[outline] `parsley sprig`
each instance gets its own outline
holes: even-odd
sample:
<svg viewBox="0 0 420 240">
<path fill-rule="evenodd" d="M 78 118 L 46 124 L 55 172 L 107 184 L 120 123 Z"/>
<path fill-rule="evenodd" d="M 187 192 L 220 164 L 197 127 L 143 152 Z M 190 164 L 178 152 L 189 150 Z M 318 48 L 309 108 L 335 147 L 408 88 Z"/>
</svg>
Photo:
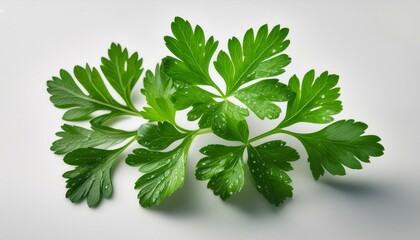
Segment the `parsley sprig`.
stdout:
<svg viewBox="0 0 420 240">
<path fill-rule="evenodd" d="M 342 120 L 334 122 L 333 116 L 342 111 L 337 75 L 324 72 L 318 75 L 312 69 L 300 80 L 298 76 L 291 77 L 287 84 L 278 79 L 292 59 L 284 52 L 291 42 L 286 38 L 289 30 L 278 25 L 270 29 L 266 24 L 256 30 L 248 29 L 241 40 L 233 36 L 228 42 L 227 50 L 218 50 L 218 43 L 213 36 L 207 38 L 199 25 L 194 27 L 186 20 L 176 17 L 171 26 L 173 36 L 164 37 L 166 45 L 173 55 L 165 57 L 153 70 L 146 70 L 141 91 L 147 102 L 140 111 L 130 97 L 143 72 L 142 60 L 137 53 L 130 54 L 127 49 L 113 43 L 108 51 L 108 57 L 103 57 L 100 68 L 76 66 L 72 74 L 64 70 L 47 82 L 51 101 L 56 107 L 66 109 L 62 119 L 69 121 L 89 121 L 91 128 L 64 124 L 51 148 L 57 154 L 65 154 L 64 162 L 75 167 L 63 175 L 67 180 L 67 198 L 74 202 L 86 201 L 90 207 L 97 206 L 103 198 L 109 198 L 113 192 L 112 177 L 115 168 L 128 146 L 137 141 L 141 146 L 126 157 L 125 161 L 129 166 L 137 167 L 142 174 L 135 184 L 140 204 L 144 207 L 158 205 L 183 185 L 186 175 L 186 164 L 193 140 L 199 135 L 212 133 L 224 139 L 237 142 L 232 146 L 217 144 L 209 144 L 200 150 L 204 157 L 198 161 L 195 175 L 198 180 L 208 181 L 208 188 L 224 200 L 240 192 L 244 185 L 245 171 L 249 170 L 256 188 L 269 202 L 277 206 L 293 195 L 292 181 L 287 172 L 293 169 L 292 163 L 300 158 L 297 151 L 280 139 L 257 144 L 254 143 L 274 134 L 288 134 L 298 139 L 307 151 L 310 168 L 315 179 L 319 179 L 326 171 L 333 175 L 345 175 L 345 167 L 352 169 L 362 169 L 361 162 L 369 162 L 370 157 L 382 156 L 384 149 L 378 136 L 364 134 L 368 125 L 354 120 Z M 266 118 L 277 121 L 282 112 L 278 102 L 287 102 L 287 108 L 282 119 L 275 128 L 250 139 L 247 118 L 251 112 L 262 120 Z M 116 129 L 112 124 L 122 116 L 139 117 L 149 121 L 134 131 Z M 329 125 L 314 133 L 300 133 L 289 131 L 288 127 L 301 122 Z M 199 129 L 189 130 L 179 125 L 176 120 L 177 111 L 188 109 L 187 118 L 191 121 L 198 121 Z M 224 86 L 217 85 L 209 73 L 212 66 L 224 81 Z M 105 80 L 124 101 L 117 101 L 109 91 Z M 202 86 L 214 87 L 215 93 L 206 90 Z M 235 104 L 230 98 L 235 98 L 243 104 Z"/>
</svg>

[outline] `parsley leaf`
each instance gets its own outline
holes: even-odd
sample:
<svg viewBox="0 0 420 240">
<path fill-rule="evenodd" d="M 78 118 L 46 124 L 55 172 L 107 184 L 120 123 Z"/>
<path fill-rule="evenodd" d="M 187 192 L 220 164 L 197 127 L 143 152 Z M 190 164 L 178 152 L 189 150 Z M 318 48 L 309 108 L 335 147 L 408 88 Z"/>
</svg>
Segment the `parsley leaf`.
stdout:
<svg viewBox="0 0 420 240">
<path fill-rule="evenodd" d="M 246 142 L 248 139 L 249 132 L 247 123 L 244 117 L 249 115 L 247 110 L 236 105 L 227 100 L 221 102 L 211 101 L 213 102 L 194 105 L 192 110 L 188 114 L 188 120 L 192 121 L 199 119 L 199 124 L 200 128 L 206 128 L 211 127 L 214 133 L 219 136 L 223 138 L 228 140 Z"/>
<path fill-rule="evenodd" d="M 216 69 L 224 79 L 227 87 L 225 95 L 212 80 L 209 74 L 209 62 L 217 47 L 217 43 L 211 37 L 206 41 L 202 28 L 197 25 L 194 30 L 189 22 L 177 17 L 172 24 L 172 30 L 174 37 L 166 36 L 165 41 L 168 48 L 178 59 L 168 57 L 163 60 L 164 71 L 175 80 L 175 91 L 172 97 L 176 109 L 181 110 L 193 106 L 192 110 L 188 114 L 188 119 L 192 121 L 200 119 L 199 124 L 200 128 L 211 127 L 216 135 L 228 140 L 246 141 L 247 134 L 237 134 L 237 126 L 247 126 L 245 119 L 249 114 L 247 109 L 243 109 L 227 100 L 225 96 L 234 95 L 258 115 L 262 119 L 266 117 L 273 119 L 279 116 L 281 109 L 272 102 L 286 101 L 293 97 L 292 91 L 286 86 L 273 79 L 268 79 L 241 90 L 237 91 L 243 84 L 256 79 L 278 75 L 284 72 L 283 68 L 290 63 L 290 58 L 284 54 L 279 54 L 289 46 L 289 41 L 285 39 L 288 33 L 288 29 L 276 26 L 269 32 L 267 25 L 262 26 L 254 37 L 253 29 L 248 30 L 244 37 L 243 47 L 237 38 L 231 38 L 228 45 L 230 56 L 222 50 L 214 63 Z M 219 92 L 220 96 L 214 95 L 196 85 L 207 85 L 212 86 Z M 219 97 L 223 98 L 222 102 L 215 101 Z M 219 117 L 224 120 L 215 120 Z"/>
<path fill-rule="evenodd" d="M 238 39 L 234 37 L 228 41 L 229 56 L 225 51 L 220 51 L 214 64 L 215 68 L 223 78 L 226 84 L 226 95 L 230 96 L 242 85 L 256 79 L 275 76 L 279 75 L 284 72 L 283 68 L 291 62 L 290 58 L 286 54 L 279 54 L 289 46 L 289 40 L 285 40 L 288 33 L 288 28 L 280 28 L 280 25 L 276 25 L 269 33 L 267 25 L 263 25 L 254 37 L 254 29 L 249 29 L 244 36 L 242 46 Z"/>
<path fill-rule="evenodd" d="M 201 129 L 211 127 L 214 133 L 220 137 L 229 140 L 247 142 L 249 131 L 245 117 L 249 115 L 248 110 L 240 107 L 227 100 L 219 102 L 215 101 L 212 97 L 212 94 L 196 86 L 185 84 L 178 84 L 176 88 L 178 89 L 173 93 L 172 98 L 176 109 L 182 110 L 192 106 L 192 110 L 188 112 L 187 116 L 189 121 L 199 120 L 198 124 Z"/>
<path fill-rule="evenodd" d="M 254 84 L 247 87 L 239 90 L 234 96 L 238 99 L 254 112 L 260 119 L 264 119 L 266 117 L 270 119 L 275 119 L 279 117 L 281 110 L 278 106 L 272 102 L 282 102 L 287 101 L 294 97 L 295 93 L 291 91 L 289 87 L 275 79 L 267 79 Z"/>
<path fill-rule="evenodd" d="M 315 79 L 315 71 L 311 70 L 304 76 L 301 86 L 295 74 L 289 81 L 289 86 L 296 94 L 295 98 L 288 102 L 286 116 L 279 126 L 282 128 L 292 125 L 299 122 L 320 123 L 327 123 L 333 121 L 332 115 L 340 113 L 342 109 L 341 101 L 338 100 L 340 88 L 336 87 L 339 77 L 336 75 L 325 72 Z"/>
<path fill-rule="evenodd" d="M 179 81 L 195 85 L 208 85 L 218 88 L 211 79 L 209 75 L 209 63 L 219 43 L 212 37 L 206 40 L 204 33 L 201 27 L 197 25 L 194 30 L 189 22 L 177 16 L 171 26 L 174 37 L 168 36 L 164 38 L 167 47 L 178 59 L 171 57 L 167 57 L 163 60 L 166 72 L 175 79 L 173 81 Z"/>
<path fill-rule="evenodd" d="M 93 207 L 97 205 L 102 198 L 108 198 L 111 196 L 113 189 L 111 177 L 113 168 L 118 161 L 118 157 L 130 143 L 120 148 L 113 150 L 106 150 L 94 148 L 79 148 L 65 155 L 64 162 L 70 165 L 76 166 L 75 170 L 68 171 L 63 174 L 63 177 L 67 178 L 67 186 L 68 190 L 65 196 L 73 202 L 79 202 L 86 198 L 88 206 Z"/>
<path fill-rule="evenodd" d="M 125 115 L 123 112 L 119 111 L 113 111 L 113 110 L 109 112 L 98 116 L 94 118 L 91 120 L 90 121 L 91 126 L 94 127 L 100 128 L 104 127 L 106 122 L 113 120 L 114 120 L 119 117 L 121 117 Z"/>
<path fill-rule="evenodd" d="M 239 146 L 233 147 L 221 145 L 208 145 L 200 150 L 201 153 L 207 155 L 198 162 L 196 172 L 196 178 L 199 180 L 210 180 L 208 183 L 208 188 L 212 189 L 215 195 L 219 195 L 224 200 L 228 199 L 231 196 L 241 190 L 244 184 L 244 173 L 243 154 L 245 147 L 243 146 Z"/>
<path fill-rule="evenodd" d="M 63 70 L 60 71 L 60 78 L 56 77 L 47 82 L 48 87 L 48 91 L 51 95 L 50 100 L 57 108 L 72 108 L 63 115 L 64 120 L 72 121 L 87 120 L 92 118 L 91 114 L 98 110 L 107 110 L 120 113 L 126 115 L 134 115 L 138 117 L 139 113 L 128 107 L 120 104 L 111 96 L 104 83 L 99 73 L 96 68 L 91 69 L 88 64 L 86 67 L 76 66 L 74 69 L 74 74 L 79 83 L 82 85 L 89 94 L 88 96 L 81 90 L 72 77 L 67 71 Z"/>
<path fill-rule="evenodd" d="M 144 124 L 139 128 L 138 133 L 139 138 L 138 141 L 141 145 L 146 147 L 152 150 L 162 150 L 166 148 L 174 142 L 181 139 L 185 138 L 188 134 L 186 133 L 182 133 L 176 129 L 173 125 L 168 122 L 158 122 L 157 124 L 151 123 Z"/>
<path fill-rule="evenodd" d="M 285 146 L 285 142 L 279 140 L 275 140 L 263 144 L 256 147 L 248 146 L 248 165 L 256 184 L 257 190 L 271 203 L 277 206 L 287 198 L 292 197 L 292 192 L 293 188 L 290 186 L 291 180 L 289 176 L 285 172 L 293 169 L 289 162 L 298 160 L 299 156 L 295 149 Z"/>
<path fill-rule="evenodd" d="M 96 147 L 102 145 L 106 145 L 103 147 L 109 147 L 119 143 L 135 135 L 135 133 L 123 131 L 124 130 L 115 130 L 111 132 L 96 131 L 88 129 L 83 128 L 78 126 L 73 126 L 65 124 L 61 127 L 63 131 L 55 133 L 57 136 L 62 138 L 61 139 L 54 141 L 50 149 L 57 154 L 64 154 L 80 148 Z"/>
<path fill-rule="evenodd" d="M 160 152 L 147 150 L 142 148 L 134 150 L 134 154 L 130 154 L 126 160 L 126 163 L 131 166 L 139 166 L 139 171 L 145 174 L 136 181 L 135 188 L 140 190 L 138 196 L 140 204 L 144 207 L 149 207 L 153 205 L 158 205 L 163 200 L 174 193 L 177 189 L 183 185 L 186 171 L 186 163 L 187 153 L 192 140 L 192 137 L 187 137 L 179 146 L 172 150 L 167 152 Z"/>
<path fill-rule="evenodd" d="M 136 52 L 130 56 L 126 48 L 123 49 L 120 44 L 113 43 L 108 51 L 109 58 L 102 58 L 102 62 L 101 69 L 108 81 L 111 85 L 116 91 L 124 100 L 129 108 L 135 111 L 136 110 L 132 103 L 131 98 L 131 94 L 132 90 L 139 79 L 142 73 L 143 69 L 141 68 L 142 64 L 142 59 L 139 59 L 137 52 Z"/>
<path fill-rule="evenodd" d="M 197 86 L 193 85 L 186 84 L 178 81 L 175 85 L 175 91 L 172 93 L 171 98 L 175 108 L 178 110 L 183 110 L 189 107 L 201 104 L 211 103 L 212 102 L 217 102 L 213 99 L 217 96 Z"/>
<path fill-rule="evenodd" d="M 317 132 L 308 134 L 301 134 L 295 133 L 291 134 L 300 140 L 308 153 L 310 166 L 314 178 L 317 179 L 324 174 L 324 168 L 333 175 L 345 175 L 345 171 L 344 166 L 353 169 L 361 169 L 362 167 L 359 161 L 368 163 L 370 156 L 379 156 L 383 155 L 384 147 L 378 142 L 382 139 L 373 135 L 363 135 L 368 126 L 364 123 L 351 120 L 342 120 L 334 123 Z"/>
<path fill-rule="evenodd" d="M 175 115 L 176 111 L 170 99 L 171 92 L 172 88 L 172 81 L 166 74 L 162 72 L 158 64 L 155 69 L 155 75 L 151 71 L 147 71 L 144 80 L 144 87 L 141 91 L 146 98 L 147 102 L 149 106 L 143 108 L 142 115 L 145 118 L 151 121 L 168 121 L 174 124 L 175 122 Z"/>
</svg>

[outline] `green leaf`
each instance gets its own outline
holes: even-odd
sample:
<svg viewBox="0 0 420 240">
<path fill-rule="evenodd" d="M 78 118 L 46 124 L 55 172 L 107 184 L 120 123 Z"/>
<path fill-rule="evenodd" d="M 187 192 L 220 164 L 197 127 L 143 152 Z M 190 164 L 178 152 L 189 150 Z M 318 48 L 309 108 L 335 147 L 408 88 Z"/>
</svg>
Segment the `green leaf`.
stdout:
<svg viewBox="0 0 420 240">
<path fill-rule="evenodd" d="M 199 180 L 210 180 L 208 183 L 208 188 L 212 189 L 215 195 L 219 195 L 224 201 L 234 194 L 240 191 L 244 184 L 244 176 L 243 153 L 246 146 L 240 146 L 232 147 L 221 145 L 208 145 L 199 151 L 206 156 L 198 162 L 195 176 Z"/>
<path fill-rule="evenodd" d="M 228 140 L 246 142 L 248 138 L 249 131 L 245 117 L 249 115 L 248 110 L 240 107 L 227 100 L 225 100 L 218 102 L 213 99 L 214 95 L 196 86 L 185 84 L 177 84 L 176 90 L 172 96 L 172 100 L 177 110 L 182 110 L 192 106 L 192 110 L 189 111 L 187 115 L 189 121 L 199 120 L 199 128 L 207 128 L 211 127 L 214 133 L 220 137 Z"/>
<path fill-rule="evenodd" d="M 139 166 L 139 171 L 145 174 L 136 181 L 135 188 L 139 190 L 138 198 L 141 206 L 148 207 L 159 204 L 167 197 L 173 194 L 177 189 L 183 185 L 185 176 L 187 153 L 192 140 L 191 137 L 187 137 L 179 146 L 172 150 L 167 152 L 161 152 L 153 151 L 141 148 L 134 150 L 134 154 L 130 154 L 126 160 L 127 164 L 131 166 Z"/>
<path fill-rule="evenodd" d="M 197 86 L 179 82 L 175 84 L 175 90 L 171 97 L 172 101 L 174 105 L 177 110 L 183 110 L 187 108 L 195 105 L 215 102 L 214 97 L 217 96 Z"/>
<path fill-rule="evenodd" d="M 90 120 L 90 122 L 92 129 L 105 135 L 119 135 L 123 133 L 128 133 L 132 135 L 132 136 L 136 135 L 136 131 L 131 131 L 129 132 L 117 129 L 111 127 L 106 125 L 106 123 L 118 120 L 116 119 L 125 115 L 123 112 L 115 111 L 111 111 L 111 112 L 101 115 Z"/>
<path fill-rule="evenodd" d="M 120 130 L 116 130 L 112 132 L 95 131 L 76 126 L 72 126 L 66 124 L 62 126 L 62 131 L 55 133 L 60 139 L 53 142 L 51 149 L 53 151 L 57 154 L 65 154 L 74 150 L 81 148 L 96 147 L 101 145 L 105 147 L 109 147 L 119 143 L 134 135 L 133 133 Z"/>
<path fill-rule="evenodd" d="M 81 148 L 68 153 L 64 158 L 64 162 L 70 165 L 76 166 L 76 168 L 63 174 L 63 177 L 67 178 L 67 186 L 68 190 L 65 196 L 73 202 L 79 202 L 87 198 L 87 204 L 91 207 L 97 206 L 102 198 L 108 198 L 111 196 L 113 189 L 111 177 L 113 167 L 117 162 L 119 154 L 126 148 L 124 147 L 113 150 L 107 150 L 92 148 Z"/>
<path fill-rule="evenodd" d="M 133 111 L 127 107 L 120 104 L 114 100 L 108 91 L 98 71 L 94 68 L 92 69 L 87 65 L 85 69 L 77 65 L 74 69 L 75 76 L 79 82 L 85 89 L 89 95 L 86 95 L 75 82 L 72 77 L 67 71 L 63 70 L 60 71 L 60 78 L 55 77 L 47 82 L 48 87 L 48 91 L 51 95 L 50 100 L 56 107 L 69 109 L 63 116 L 63 120 L 74 121 L 87 120 L 92 118 L 90 114 L 98 110 L 107 110 L 117 112 L 126 115 L 139 115 L 138 113 Z"/>
<path fill-rule="evenodd" d="M 119 111 L 110 111 L 110 112 L 100 115 L 90 120 L 90 124 L 94 127 L 98 126 L 105 126 L 105 123 L 109 122 L 125 115 L 123 112 Z"/>
<path fill-rule="evenodd" d="M 212 37 L 206 40 L 204 33 L 201 27 L 197 25 L 194 30 L 189 22 L 177 16 L 171 26 L 174 37 L 168 36 L 164 36 L 165 43 L 168 48 L 178 59 L 171 57 L 166 57 L 163 61 L 164 71 L 176 81 L 180 81 L 194 85 L 206 85 L 215 86 L 209 75 L 209 63 L 219 43 Z"/>
<path fill-rule="evenodd" d="M 339 77 L 333 74 L 328 74 L 328 72 L 323 72 L 319 77 L 315 79 L 315 71 L 311 70 L 305 75 L 301 86 L 295 74 L 289 81 L 289 86 L 296 94 L 295 98 L 288 102 L 287 110 L 285 118 L 279 126 L 282 128 L 292 125 L 299 122 L 320 123 L 327 123 L 334 120 L 332 116 L 341 112 L 342 108 L 341 101 L 338 100 L 340 88 L 336 87 Z"/>
<path fill-rule="evenodd" d="M 360 161 L 368 163 L 371 156 L 377 157 L 382 155 L 384 150 L 383 146 L 378 142 L 381 140 L 378 136 L 370 135 L 363 135 L 368 126 L 364 123 L 351 120 L 342 120 L 334 123 L 317 132 L 308 134 L 301 134 L 293 133 L 292 135 L 298 138 L 304 146 L 309 156 L 308 160 L 314 178 L 317 179 L 324 174 L 324 169 L 334 175 L 345 175 L 345 171 L 344 166 L 353 169 L 362 169 Z"/>
<path fill-rule="evenodd" d="M 256 147 L 250 146 L 248 148 L 248 164 L 252 175 L 255 181 L 257 189 L 270 203 L 277 206 L 287 198 L 292 197 L 293 193 L 292 192 L 293 188 L 290 186 L 291 180 L 285 171 L 293 170 L 290 161 L 295 161 L 299 159 L 299 156 L 295 149 L 285 146 L 285 142 L 278 140 L 265 143 Z"/>
<path fill-rule="evenodd" d="M 160 68 L 158 64 L 155 69 L 155 75 L 151 71 L 147 71 L 144 81 L 144 87 L 141 91 L 146 98 L 149 107 L 144 107 L 142 114 L 143 117 L 151 121 L 168 121 L 174 124 L 175 120 L 175 115 L 176 111 L 170 99 L 171 92 L 172 88 L 172 82 L 170 78 L 160 70 Z"/>
<path fill-rule="evenodd" d="M 255 37 L 253 29 L 249 29 L 244 36 L 242 46 L 238 39 L 234 37 L 228 41 L 228 50 L 229 54 L 223 51 L 220 51 L 214 64 L 215 68 L 225 81 L 227 89 L 226 94 L 228 96 L 232 95 L 240 86 L 250 81 L 261 78 L 276 76 L 284 72 L 284 68 L 292 61 L 286 54 L 280 54 L 289 46 L 289 40 L 285 40 L 288 33 L 288 28 L 280 28 L 280 25 L 276 25 L 269 33 L 268 26 L 264 24 L 258 31 Z"/>
<path fill-rule="evenodd" d="M 254 112 L 260 119 L 264 119 L 266 117 L 270 119 L 275 119 L 279 117 L 281 110 L 282 109 L 272 102 L 281 102 L 288 101 L 294 97 L 294 92 L 291 91 L 289 87 L 275 79 L 268 79 L 256 83 L 240 90 L 236 92 L 235 97 L 238 99 Z"/>
<path fill-rule="evenodd" d="M 102 62 L 101 69 L 108 81 L 118 94 L 123 98 L 126 103 L 131 109 L 135 110 L 131 100 L 131 93 L 135 85 L 139 79 L 143 69 L 141 68 L 142 64 L 142 59 L 139 59 L 137 52 L 131 55 L 130 56 L 126 48 L 123 49 L 120 44 L 112 43 L 110 48 L 108 51 L 108 59 L 103 57 L 101 60 Z"/>
<path fill-rule="evenodd" d="M 227 100 L 220 102 L 213 101 L 206 103 L 195 104 L 192 109 L 188 114 L 188 120 L 193 121 L 199 119 L 199 128 L 206 128 L 211 127 L 214 133 L 220 137 L 227 140 L 236 141 L 247 142 L 249 134 L 248 126 L 245 117 L 249 115 L 247 109 L 242 108 L 232 103 Z"/>
<path fill-rule="evenodd" d="M 139 138 L 138 141 L 141 145 L 148 148 L 152 150 L 162 150 L 166 148 L 174 142 L 181 139 L 185 138 L 189 133 L 182 133 L 177 130 L 173 125 L 168 122 L 158 122 L 157 124 L 151 123 L 144 124 L 139 128 L 138 133 Z"/>
<path fill-rule="evenodd" d="M 105 102 L 111 105 L 118 105 L 118 104 L 111 95 L 108 91 L 99 73 L 96 68 L 91 69 L 87 63 L 85 68 L 77 65 L 74 69 L 74 74 L 77 79 L 84 88 L 85 88 L 92 98 L 96 99 L 102 102 Z"/>
</svg>

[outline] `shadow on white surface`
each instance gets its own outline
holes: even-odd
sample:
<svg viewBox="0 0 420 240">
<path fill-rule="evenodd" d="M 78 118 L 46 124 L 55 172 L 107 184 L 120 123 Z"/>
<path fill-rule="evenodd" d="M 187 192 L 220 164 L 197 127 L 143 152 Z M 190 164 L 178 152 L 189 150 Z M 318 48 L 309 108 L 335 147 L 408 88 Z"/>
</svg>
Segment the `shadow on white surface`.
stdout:
<svg viewBox="0 0 420 240">
<path fill-rule="evenodd" d="M 384 187 L 371 182 L 351 181 L 344 181 L 336 178 L 334 179 L 330 178 L 320 179 L 319 183 L 329 187 L 334 190 L 338 191 L 340 193 L 349 197 L 356 198 L 384 199 L 391 197 L 387 190 L 383 188 Z"/>
<path fill-rule="evenodd" d="M 160 205 L 150 208 L 151 211 L 155 211 L 167 215 L 171 215 L 175 217 L 182 217 L 198 215 L 208 207 L 207 204 L 211 204 L 215 201 L 219 201 L 221 208 L 225 207 L 235 211 L 235 210 L 253 216 L 265 216 L 268 214 L 279 214 L 284 207 L 288 206 L 292 199 L 288 199 L 284 203 L 277 207 L 270 204 L 256 189 L 253 184 L 251 176 L 246 169 L 245 174 L 245 184 L 241 192 L 238 193 L 226 201 L 222 201 L 219 196 L 214 196 L 210 189 L 199 189 L 204 186 L 196 180 L 193 174 L 189 174 L 183 187 L 177 191 L 170 197 L 164 200 Z M 203 197 L 203 191 L 207 191 L 206 192 Z"/>
<path fill-rule="evenodd" d="M 289 205 L 292 199 L 288 199 L 277 207 L 271 204 L 265 199 L 263 195 L 258 192 L 254 185 L 252 177 L 248 170 L 249 169 L 245 169 L 245 184 L 241 192 L 226 201 L 230 206 L 239 210 L 247 214 L 255 216 L 259 215 L 274 214 L 280 214 L 281 210 Z"/>
</svg>

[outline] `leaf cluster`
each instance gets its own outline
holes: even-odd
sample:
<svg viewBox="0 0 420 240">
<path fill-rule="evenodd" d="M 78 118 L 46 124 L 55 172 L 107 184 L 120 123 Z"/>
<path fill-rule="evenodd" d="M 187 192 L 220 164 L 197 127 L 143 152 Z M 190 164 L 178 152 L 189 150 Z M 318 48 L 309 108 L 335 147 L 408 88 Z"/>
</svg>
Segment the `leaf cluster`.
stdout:
<svg viewBox="0 0 420 240">
<path fill-rule="evenodd" d="M 359 169 L 373 157 L 382 156 L 384 149 L 378 136 L 364 134 L 368 125 L 354 120 L 334 120 L 334 116 L 343 110 L 340 99 L 339 76 L 325 71 L 318 75 L 311 69 L 301 78 L 294 75 L 284 84 L 279 77 L 292 60 L 285 52 L 290 43 L 287 38 L 289 30 L 279 25 L 269 28 L 266 24 L 255 30 L 250 28 L 241 39 L 233 37 L 228 41 L 226 50 L 218 50 L 218 43 L 213 36 L 207 37 L 200 26 L 193 26 L 186 20 L 176 17 L 171 25 L 172 35 L 164 37 L 165 44 L 173 55 L 165 57 L 153 70 L 147 70 L 144 76 L 141 92 L 146 99 L 140 111 L 134 104 L 131 95 L 143 72 L 142 60 L 137 53 L 130 54 L 127 49 L 113 43 L 99 68 L 76 66 L 72 74 L 64 70 L 47 82 L 51 102 L 58 108 L 66 109 L 62 119 L 70 122 L 89 121 L 91 128 L 85 128 L 75 125 L 64 124 L 51 148 L 57 154 L 65 154 L 64 162 L 75 168 L 62 174 L 67 180 L 67 198 L 74 202 L 86 200 L 89 207 L 97 206 L 101 200 L 112 195 L 112 175 L 126 148 L 135 141 L 141 146 L 126 157 L 125 162 L 130 166 L 137 167 L 142 174 L 135 183 L 140 204 L 144 207 L 158 205 L 184 184 L 189 151 L 195 137 L 202 134 L 212 133 L 223 139 L 235 142 L 231 145 L 211 144 L 199 149 L 203 156 L 197 163 L 195 175 L 198 180 L 205 181 L 214 194 L 225 200 L 240 192 L 244 185 L 245 171 L 250 171 L 256 190 L 272 204 L 277 206 L 293 195 L 292 179 L 287 173 L 293 169 L 292 164 L 300 158 L 299 153 L 280 139 L 256 143 L 268 136 L 275 134 L 288 134 L 298 139 L 306 149 L 310 169 L 315 180 L 327 172 L 333 175 L 345 175 L 345 168 Z M 278 121 L 278 125 L 272 130 L 251 138 L 247 118 L 250 114 L 254 114 L 260 119 Z M 148 121 L 132 131 L 117 129 L 112 124 L 122 116 L 139 117 Z M 304 122 L 318 124 L 330 124 L 316 132 L 310 133 L 291 132 L 287 127 Z M 180 126 L 176 119 L 176 112 L 187 109 L 188 121 L 198 121 L 198 129 L 190 130 Z M 209 73 L 212 66 L 225 84 L 217 84 Z M 123 101 L 112 96 L 107 86 L 111 86 Z M 279 106 L 279 102 L 287 102 L 287 110 L 282 110 Z"/>
</svg>

